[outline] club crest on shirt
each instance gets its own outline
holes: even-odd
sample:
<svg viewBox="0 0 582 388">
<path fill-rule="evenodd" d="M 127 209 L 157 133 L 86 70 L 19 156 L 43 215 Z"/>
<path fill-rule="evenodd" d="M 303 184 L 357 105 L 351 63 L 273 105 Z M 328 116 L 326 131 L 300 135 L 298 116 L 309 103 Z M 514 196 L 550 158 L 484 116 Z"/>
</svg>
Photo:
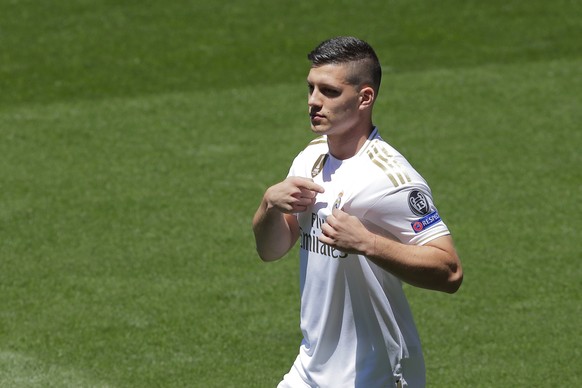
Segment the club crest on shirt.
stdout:
<svg viewBox="0 0 582 388">
<path fill-rule="evenodd" d="M 430 204 L 427 198 L 423 193 L 418 190 L 412 190 L 409 194 L 408 199 L 408 203 L 411 210 L 415 215 L 422 216 L 427 215 L 430 211 Z"/>
<path fill-rule="evenodd" d="M 344 196 L 344 192 L 343 191 L 339 193 L 337 198 L 334 203 L 333 208 L 339 209 L 341 205 L 343 194 Z"/>
</svg>

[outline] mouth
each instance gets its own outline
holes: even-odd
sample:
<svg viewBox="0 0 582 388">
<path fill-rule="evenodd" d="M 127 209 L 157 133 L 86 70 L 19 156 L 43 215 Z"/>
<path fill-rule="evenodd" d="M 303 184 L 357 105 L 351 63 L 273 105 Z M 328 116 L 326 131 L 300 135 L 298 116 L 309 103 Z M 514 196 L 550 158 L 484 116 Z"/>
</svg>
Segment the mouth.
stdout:
<svg viewBox="0 0 582 388">
<path fill-rule="evenodd" d="M 309 115 L 312 122 L 315 121 L 319 122 L 320 121 L 326 118 L 325 117 L 323 114 L 322 114 L 315 112 L 310 112 L 310 114 Z"/>
</svg>

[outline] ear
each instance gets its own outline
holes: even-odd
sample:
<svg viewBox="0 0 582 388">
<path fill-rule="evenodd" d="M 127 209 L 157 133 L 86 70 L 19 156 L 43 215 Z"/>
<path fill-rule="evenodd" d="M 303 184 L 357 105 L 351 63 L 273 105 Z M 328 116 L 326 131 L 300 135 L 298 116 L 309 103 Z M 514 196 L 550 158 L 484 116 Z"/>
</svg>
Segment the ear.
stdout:
<svg viewBox="0 0 582 388">
<path fill-rule="evenodd" d="M 371 108 L 375 100 L 376 95 L 374 89 L 370 86 L 363 86 L 359 93 L 360 105 L 360 109 L 367 109 Z"/>
</svg>

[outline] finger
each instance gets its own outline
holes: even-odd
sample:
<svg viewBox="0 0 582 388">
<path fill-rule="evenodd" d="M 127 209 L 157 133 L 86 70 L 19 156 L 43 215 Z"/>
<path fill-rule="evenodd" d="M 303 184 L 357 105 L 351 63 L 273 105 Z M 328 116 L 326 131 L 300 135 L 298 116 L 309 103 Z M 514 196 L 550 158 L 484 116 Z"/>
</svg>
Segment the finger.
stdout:
<svg viewBox="0 0 582 388">
<path fill-rule="evenodd" d="M 305 189 L 302 188 L 300 192 L 302 198 L 315 198 L 317 194 L 317 192 L 311 190 Z"/>
<path fill-rule="evenodd" d="M 290 203 L 294 210 L 298 212 L 302 212 L 313 205 L 316 201 L 315 197 L 311 198 L 303 197 L 293 197 L 293 198 Z"/>
<path fill-rule="evenodd" d="M 332 210 L 332 215 L 337 218 L 340 218 L 345 216 L 348 215 L 343 209 L 337 208 L 334 207 Z"/>
<path fill-rule="evenodd" d="M 325 219 L 325 221 L 324 225 L 326 225 L 326 224 L 333 228 L 333 226 L 335 223 L 335 218 L 333 214 L 329 214 Z"/>
<path fill-rule="evenodd" d="M 295 205 L 292 210 L 292 212 L 297 213 L 305 212 L 307 209 L 307 207 L 302 205 Z"/>
<path fill-rule="evenodd" d="M 318 237 L 318 240 L 322 243 L 332 246 L 334 246 L 335 242 L 336 241 L 332 238 L 324 234 L 320 234 Z"/>
<path fill-rule="evenodd" d="M 330 239 L 335 239 L 336 232 L 332 225 L 326 222 L 321 227 L 321 231 L 323 235 Z"/>
<path fill-rule="evenodd" d="M 314 183 L 312 179 L 308 178 L 300 178 L 297 182 L 298 187 L 310 190 L 318 193 L 322 193 L 324 192 L 324 188 L 318 184 Z"/>
<path fill-rule="evenodd" d="M 303 206 L 307 207 L 313 205 L 315 202 L 315 198 L 299 198 L 293 203 L 298 206 Z"/>
</svg>

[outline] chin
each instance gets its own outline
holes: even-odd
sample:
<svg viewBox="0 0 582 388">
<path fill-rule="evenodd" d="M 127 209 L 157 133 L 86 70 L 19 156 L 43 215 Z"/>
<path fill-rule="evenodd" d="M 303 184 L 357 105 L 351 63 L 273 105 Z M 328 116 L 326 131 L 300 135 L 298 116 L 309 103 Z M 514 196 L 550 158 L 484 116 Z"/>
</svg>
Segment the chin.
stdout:
<svg viewBox="0 0 582 388">
<path fill-rule="evenodd" d="M 316 134 L 322 135 L 326 135 L 329 131 L 329 128 L 325 126 L 311 124 L 311 131 Z"/>
</svg>

